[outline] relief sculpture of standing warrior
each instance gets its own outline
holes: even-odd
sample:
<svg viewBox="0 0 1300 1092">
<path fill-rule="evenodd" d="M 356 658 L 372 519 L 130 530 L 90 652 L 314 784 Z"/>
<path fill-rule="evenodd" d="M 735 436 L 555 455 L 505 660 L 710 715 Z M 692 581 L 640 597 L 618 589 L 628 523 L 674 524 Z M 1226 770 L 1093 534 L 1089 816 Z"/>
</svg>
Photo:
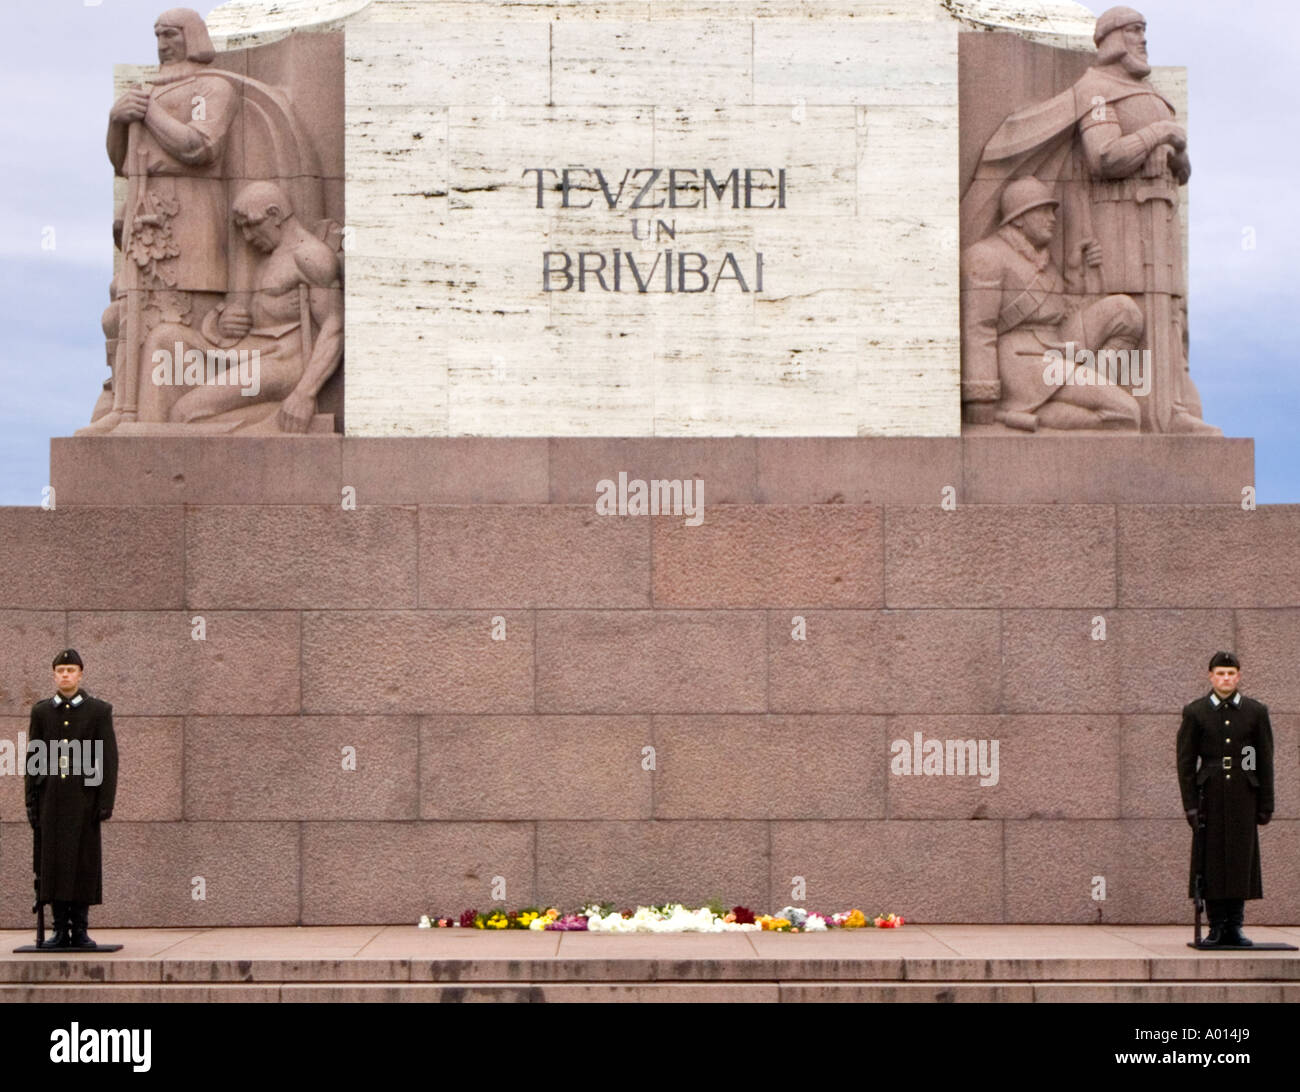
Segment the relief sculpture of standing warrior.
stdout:
<svg viewBox="0 0 1300 1092">
<path fill-rule="evenodd" d="M 1175 121 L 1174 106 L 1151 85 L 1143 15 L 1130 7 L 1113 7 L 1098 17 L 1095 28 L 1096 60 L 1072 86 L 1006 117 L 983 148 L 973 184 L 962 199 L 963 228 L 976 228 L 978 239 L 996 224 L 998 190 L 1030 176 L 1057 189 L 1063 218 L 1064 277 L 1082 309 L 1087 301 L 1125 295 L 1141 310 L 1142 342 L 1151 369 L 1149 391 L 1138 392 L 1141 432 L 1219 435 L 1221 431 L 1202 420 L 1201 400 L 1189 373 L 1187 357 L 1186 272 L 1179 215 L 1180 190 L 1191 176 L 1185 129 Z M 966 375 L 963 392 L 967 421 L 993 420 L 998 394 L 986 376 Z"/>
<path fill-rule="evenodd" d="M 190 9 L 172 9 L 160 15 L 154 27 L 161 70 L 149 86 L 130 87 L 113 105 L 108 119 L 107 152 L 116 173 L 128 179 L 122 234 L 122 269 L 117 290 L 126 300 L 112 409 L 81 433 L 109 432 L 121 423 L 138 420 L 140 367 L 129 362 L 145 334 L 145 327 L 166 318 L 181 323 L 195 319 L 194 293 L 213 293 L 219 299 L 228 289 L 227 233 L 228 207 L 223 169 L 227 137 L 241 100 L 231 82 L 209 71 L 215 54 L 203 20 Z"/>
<path fill-rule="evenodd" d="M 110 347 L 113 380 L 81 435 L 169 433 L 194 427 L 217 432 L 305 433 L 333 428 L 330 414 L 317 415 L 317 398 L 342 361 L 342 228 L 325 214 L 320 160 L 286 90 L 220 67 L 204 22 L 197 12 L 179 7 L 163 13 L 155 22 L 159 73 L 122 93 L 110 111 L 106 150 L 117 174 L 127 179 L 119 239 L 120 259 L 103 325 Z M 307 70 L 297 90 L 311 95 L 313 73 Z"/>
</svg>

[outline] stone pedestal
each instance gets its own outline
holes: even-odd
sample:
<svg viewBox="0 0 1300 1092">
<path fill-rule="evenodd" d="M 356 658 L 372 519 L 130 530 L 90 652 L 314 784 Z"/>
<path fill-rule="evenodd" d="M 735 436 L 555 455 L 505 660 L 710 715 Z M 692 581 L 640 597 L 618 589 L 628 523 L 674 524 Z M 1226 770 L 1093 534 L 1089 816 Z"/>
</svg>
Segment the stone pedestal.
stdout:
<svg viewBox="0 0 1300 1092">
<path fill-rule="evenodd" d="M 749 905 L 782 906 L 801 875 L 809 906 L 895 909 L 920 922 L 1184 922 L 1187 842 L 1172 763 L 1179 708 L 1204 688 L 1204 661 L 1215 647 L 1238 649 L 1250 691 L 1270 703 L 1277 740 L 1277 815 L 1262 833 L 1266 896 L 1251 921 L 1294 921 L 1300 913 L 1300 870 L 1288 848 L 1300 829 L 1300 695 L 1291 661 L 1300 633 L 1300 508 L 1241 509 L 1241 488 L 1252 483 L 1252 441 L 1207 439 L 475 439 L 306 439 L 55 440 L 56 510 L 1 510 L 0 735 L 13 740 L 48 683 L 48 649 L 76 646 L 87 662 L 86 688 L 113 701 L 121 752 L 120 804 L 105 831 L 105 925 L 228 925 L 413 921 L 421 912 L 489 906 L 493 877 L 504 877 L 508 903 L 724 898 Z M 598 481 L 642 478 L 703 480 L 704 517 L 596 515 Z M 28 924 L 30 850 L 17 777 L 0 777 L 0 923 Z M 998 780 L 893 773 L 894 748 L 921 739 L 999 741 Z M 206 899 L 191 898 L 193 876 L 205 877 Z"/>
</svg>

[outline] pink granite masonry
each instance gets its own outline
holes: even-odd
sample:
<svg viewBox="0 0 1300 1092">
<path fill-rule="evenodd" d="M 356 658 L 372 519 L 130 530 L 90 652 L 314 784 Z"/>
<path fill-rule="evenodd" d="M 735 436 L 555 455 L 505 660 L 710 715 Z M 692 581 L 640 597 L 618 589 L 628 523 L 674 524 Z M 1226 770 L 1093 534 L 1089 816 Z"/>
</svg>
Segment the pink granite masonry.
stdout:
<svg viewBox="0 0 1300 1092">
<path fill-rule="evenodd" d="M 764 710 L 765 642 L 764 611 L 543 611 L 537 615 L 537 704 L 541 712 L 755 712 Z"/>
<path fill-rule="evenodd" d="M 547 505 L 525 506 L 482 505 L 478 506 L 424 506 L 419 511 L 420 574 L 419 579 L 419 606 L 437 608 L 474 607 L 486 608 L 646 607 L 650 605 L 650 533 L 645 520 L 602 516 L 590 505 Z"/>
<path fill-rule="evenodd" d="M 1245 511 L 1238 507 L 1198 505 L 1170 507 L 1127 506 L 1119 508 L 1120 605 L 1127 607 L 1161 606 L 1300 607 L 1300 505 L 1267 506 Z"/>
<path fill-rule="evenodd" d="M 973 433 L 962 438 L 294 438 L 72 438 L 51 445 L 57 508 L 0 508 L 0 927 L 30 925 L 31 847 L 19 774 L 6 768 L 4 744 L 26 730 L 31 703 L 51 693 L 50 657 L 71 645 L 86 659 L 85 689 L 113 703 L 122 762 L 117 807 L 105 830 L 105 905 L 92 911 L 92 927 L 397 923 L 494 904 L 695 901 L 899 912 L 916 922 L 1187 923 L 1188 836 L 1173 769 L 1180 708 L 1207 690 L 1206 661 L 1220 647 L 1243 657 L 1243 690 L 1270 705 L 1275 735 L 1277 815 L 1261 833 L 1265 899 L 1246 908 L 1250 924 L 1300 921 L 1300 682 L 1299 506 L 1240 507 L 1253 478 L 1251 441 L 1195 437 L 998 437 Z M 628 478 L 704 481 L 704 518 L 596 514 L 597 488 Z"/>
<path fill-rule="evenodd" d="M 629 906 L 666 901 L 663 892 L 674 892 L 670 897 L 699 905 L 713 897 L 756 908 L 765 903 L 768 884 L 769 830 L 765 822 L 696 821 L 608 822 L 548 821 L 537 824 L 537 885 L 547 898 L 570 907 L 587 900 L 608 900 Z"/>
<path fill-rule="evenodd" d="M 1177 712 L 1189 701 L 1209 690 L 1206 665 L 1215 650 L 1233 648 L 1233 612 L 1225 610 L 1009 610 L 1002 612 L 1003 703 L 1009 712 Z"/>
<path fill-rule="evenodd" d="M 130 717 L 114 716 L 114 730 L 118 748 L 120 769 L 131 770 L 131 776 L 120 779 L 114 809 L 114 821 L 175 822 L 185 818 L 183 796 L 185 786 L 184 747 L 186 723 L 182 717 Z"/>
<path fill-rule="evenodd" d="M 656 753 L 655 817 L 664 819 L 883 818 L 886 771 L 879 757 L 885 752 L 887 718 L 874 716 L 695 715 L 654 717 L 654 741 Z"/>
<path fill-rule="evenodd" d="M 534 824 L 509 822 L 460 823 L 448 822 L 324 822 L 302 824 L 302 920 L 316 924 L 350 924 L 393 921 L 415 922 L 421 914 L 459 914 L 463 909 L 491 907 L 494 887 L 512 907 L 534 902 Z"/>
<path fill-rule="evenodd" d="M 416 509 L 391 507 L 345 509 L 337 503 L 332 506 L 198 506 L 188 509 L 185 526 L 186 606 L 193 609 L 286 608 L 293 609 L 414 607 L 416 603 Z"/>
<path fill-rule="evenodd" d="M 1006 822 L 1006 920 L 1065 923 L 1182 921 L 1190 919 L 1187 886 L 1192 834 L 1184 818 L 1080 822 L 1038 821 Z M 1293 851 L 1300 823 L 1277 819 L 1260 833 L 1264 899 L 1246 903 L 1247 922 L 1291 922 L 1300 919 L 1300 863 Z"/>
<path fill-rule="evenodd" d="M 879 508 L 836 506 L 735 506 L 708 510 L 702 523 L 691 525 L 682 515 L 653 516 L 654 605 L 665 608 L 756 607 L 772 606 L 875 607 L 882 606 L 882 531 Z"/>
<path fill-rule="evenodd" d="M 51 511 L 40 508 L 0 508 L 0 588 L 4 588 L 5 608 L 52 609 L 174 609 L 183 606 L 184 568 L 184 527 L 181 507 L 73 509 L 57 507 Z"/>
<path fill-rule="evenodd" d="M 67 618 L 63 612 L 0 609 L 0 714 L 21 715 L 26 722 L 32 703 L 53 693 L 53 678 L 50 665 L 54 657 L 67 643 Z M 86 683 L 88 690 L 93 682 L 87 672 Z"/>
<path fill-rule="evenodd" d="M 448 504 L 453 505 L 546 503 L 550 499 L 549 444 L 548 439 L 511 439 L 484 437 L 424 438 L 376 438 L 354 437 L 343 439 L 340 485 L 355 488 L 358 505 Z"/>
<path fill-rule="evenodd" d="M 630 480 L 704 481 L 705 504 L 730 505 L 752 503 L 756 500 L 757 442 L 751 438 L 552 438 L 549 442 L 550 502 L 594 506 L 602 480 L 618 484 L 620 472 Z"/>
<path fill-rule="evenodd" d="M 299 922 L 299 824 L 290 823 L 228 822 L 120 822 L 116 815 L 103 825 L 104 903 L 90 909 L 91 934 L 95 927 L 132 927 L 147 924 L 158 927 L 233 925 L 287 925 Z M 0 918 L 14 926 L 32 926 L 32 850 L 30 830 L 25 820 L 0 824 Z"/>
<path fill-rule="evenodd" d="M 248 716 L 187 718 L 185 736 L 185 817 L 190 820 L 254 819 L 258 820 L 413 819 L 417 813 L 417 717 L 395 716 Z"/>
<path fill-rule="evenodd" d="M 344 713 L 526 712 L 534 708 L 534 616 L 529 612 L 411 611 L 331 611 L 302 613 L 303 712 Z"/>
<path fill-rule="evenodd" d="M 77 649 L 86 664 L 85 683 L 87 690 L 110 701 L 118 714 L 165 716 L 205 713 L 295 713 L 300 709 L 299 682 L 300 617 L 298 612 L 267 610 L 245 611 L 212 611 L 135 612 L 131 611 L 69 612 L 66 643 Z"/>
<path fill-rule="evenodd" d="M 1002 506 L 960 506 L 951 512 L 933 504 L 925 508 L 888 508 L 885 540 L 886 605 L 892 608 L 927 607 L 1022 607 L 1113 606 L 1115 602 L 1115 542 L 1113 506 L 1041 506 L 1019 510 Z"/>
<path fill-rule="evenodd" d="M 1014 919 L 1076 923 L 1112 921 L 1177 920 L 1187 912 L 1187 872 L 1190 840 L 1187 824 L 1182 820 L 1135 820 L 1077 823 L 1030 821 L 1006 824 L 1006 881 L 1007 913 Z"/>
<path fill-rule="evenodd" d="M 817 821 L 772 823 L 770 906 L 774 909 L 794 903 L 831 913 L 835 907 L 857 906 L 871 915 L 893 912 L 919 922 L 994 922 L 1002 920 L 1003 867 L 1002 823 L 955 821 L 865 822 L 850 824 Z"/>
<path fill-rule="evenodd" d="M 1042 818 L 1082 819 L 1113 818 L 1119 816 L 1120 779 L 1119 718 L 1115 716 L 1012 715 L 1004 716 L 897 716 L 888 719 L 889 774 L 886 779 L 889 819 L 1009 819 Z M 927 765 L 924 757 L 931 740 L 941 749 L 929 748 L 936 761 Z M 982 741 L 985 764 L 980 767 Z"/>
<path fill-rule="evenodd" d="M 11 819 L 25 819 L 23 776 L 26 735 L 29 725 L 29 718 L 17 716 L 0 716 L 0 817 Z"/>
<path fill-rule="evenodd" d="M 299 912 L 299 831 L 296 824 L 247 822 L 118 823 L 116 818 L 104 825 L 104 904 L 91 919 L 109 927 L 143 920 L 170 927 L 228 922 L 233 925 L 278 925 L 296 922 Z"/>
<path fill-rule="evenodd" d="M 1259 609 L 1235 611 L 1237 647 L 1242 663 L 1242 690 L 1263 701 L 1275 712 L 1300 713 L 1300 671 L 1296 670 L 1300 648 L 1300 609 Z"/>
<path fill-rule="evenodd" d="M 103 436 L 92 438 L 103 442 L 86 442 L 89 438 L 66 437 L 51 440 L 51 481 L 55 487 L 56 503 L 63 505 L 127 506 L 136 504 L 181 505 L 189 498 L 188 469 L 198 454 L 201 441 L 199 437 L 133 438 Z"/>
<path fill-rule="evenodd" d="M 106 506 L 164 504 L 341 504 L 341 470 L 342 436 L 295 436 L 291 444 L 272 436 L 117 437 L 109 436 L 59 438 L 51 441 L 51 476 L 58 506 Z"/>
<path fill-rule="evenodd" d="M 1177 436 L 969 436 L 934 438 L 884 437 L 370 438 L 311 435 L 285 442 L 280 437 L 65 437 L 51 440 L 51 478 L 59 505 L 262 504 L 336 504 L 345 485 L 354 488 L 358 505 L 594 503 L 599 482 L 626 472 L 629 479 L 704 479 L 707 504 L 840 504 L 877 506 L 938 504 L 945 488 L 954 487 L 959 504 L 1241 504 L 1243 488 L 1254 486 L 1254 447 L 1251 439 Z"/>
<path fill-rule="evenodd" d="M 757 501 L 766 504 L 843 504 L 860 506 L 939 504 L 946 488 L 960 489 L 962 480 L 963 441 L 955 439 L 801 437 L 764 439 L 757 448 Z"/>
<path fill-rule="evenodd" d="M 1000 659 L 998 612 L 977 610 L 855 611 L 785 611 L 768 611 L 769 704 L 772 711 L 793 712 L 921 713 L 926 712 L 997 712 Z M 795 618 L 804 620 L 801 630 Z"/>
<path fill-rule="evenodd" d="M 1055 436 L 1045 445 L 1041 437 L 965 435 L 962 440 L 962 502 L 972 504 L 1058 504 L 1062 503 L 1171 504 L 1220 504 L 1240 506 L 1244 488 L 1254 486 L 1254 443 L 1252 439 L 1170 435 L 1137 435 L 1113 433 L 1102 436 Z"/>
<path fill-rule="evenodd" d="M 657 766 L 654 744 L 651 717 L 645 716 L 439 716 L 420 719 L 420 818 L 454 820 L 526 819 L 651 819 L 653 788 Z"/>
</svg>

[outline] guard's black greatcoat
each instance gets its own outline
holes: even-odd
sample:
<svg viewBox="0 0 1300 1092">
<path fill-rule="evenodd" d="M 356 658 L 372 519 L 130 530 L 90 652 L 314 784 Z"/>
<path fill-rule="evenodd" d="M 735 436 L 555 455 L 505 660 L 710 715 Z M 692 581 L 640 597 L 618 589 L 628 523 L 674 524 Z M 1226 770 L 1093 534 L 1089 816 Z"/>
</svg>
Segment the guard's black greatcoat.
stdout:
<svg viewBox="0 0 1300 1092">
<path fill-rule="evenodd" d="M 41 902 L 102 903 L 100 815 L 111 814 L 115 800 L 118 760 L 111 705 L 79 690 L 68 700 L 59 695 L 37 702 L 31 709 L 29 741 L 44 740 L 47 750 L 47 773 L 35 775 L 25 767 L 25 796 L 29 812 L 35 805 L 38 815 L 38 861 Z M 75 740 L 82 756 L 86 753 L 80 741 L 91 741 L 90 760 L 95 761 L 94 744 L 102 742 L 102 779 L 98 785 L 87 785 L 85 781 L 99 779 L 84 769 L 76 774 L 69 754 L 67 770 L 59 770 L 59 758 L 48 746 L 56 740 Z"/>
<path fill-rule="evenodd" d="M 1274 811 L 1274 764 L 1272 732 L 1266 705 L 1239 694 L 1216 704 L 1212 692 L 1184 707 L 1177 742 L 1177 767 L 1184 810 L 1198 807 L 1198 788 L 1203 785 L 1207 828 L 1205 894 L 1206 899 L 1260 899 L 1262 891 L 1257 813 Z M 1194 844 L 1189 879 L 1189 897 L 1194 897 L 1196 865 Z"/>
</svg>

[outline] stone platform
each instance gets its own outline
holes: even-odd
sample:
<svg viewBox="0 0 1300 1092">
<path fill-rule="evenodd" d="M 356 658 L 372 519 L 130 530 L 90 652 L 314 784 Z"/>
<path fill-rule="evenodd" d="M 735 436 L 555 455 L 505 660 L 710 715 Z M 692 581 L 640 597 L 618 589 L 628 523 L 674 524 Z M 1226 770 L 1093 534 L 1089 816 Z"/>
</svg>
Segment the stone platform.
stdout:
<svg viewBox="0 0 1300 1092">
<path fill-rule="evenodd" d="M 900 930 L 859 930 L 818 935 L 742 934 L 658 936 L 599 936 L 582 933 L 493 933 L 377 926 L 190 930 L 94 930 L 95 939 L 125 944 L 123 952 L 110 956 L 20 956 L 9 952 L 30 934 L 0 932 L 0 1002 L 213 1002 L 487 1001 L 964 1002 L 1300 1002 L 1300 956 L 1296 952 L 1195 954 L 1186 949 L 1189 927 L 906 926 Z M 1250 929 L 1253 939 L 1300 942 L 1300 927 Z"/>
<path fill-rule="evenodd" d="M 955 437 L 386 437 L 59 437 L 51 440 L 51 478 L 59 505 L 92 506 L 204 504 L 338 505 L 343 487 L 354 488 L 358 506 L 429 504 L 593 504 L 597 482 L 626 470 L 630 480 L 704 478 L 706 504 L 938 505 L 944 487 L 953 487 L 959 504 L 1241 504 L 1243 487 L 1255 485 L 1253 439 L 1108 434 L 1031 436 L 1003 429 L 1002 434 Z"/>
</svg>

